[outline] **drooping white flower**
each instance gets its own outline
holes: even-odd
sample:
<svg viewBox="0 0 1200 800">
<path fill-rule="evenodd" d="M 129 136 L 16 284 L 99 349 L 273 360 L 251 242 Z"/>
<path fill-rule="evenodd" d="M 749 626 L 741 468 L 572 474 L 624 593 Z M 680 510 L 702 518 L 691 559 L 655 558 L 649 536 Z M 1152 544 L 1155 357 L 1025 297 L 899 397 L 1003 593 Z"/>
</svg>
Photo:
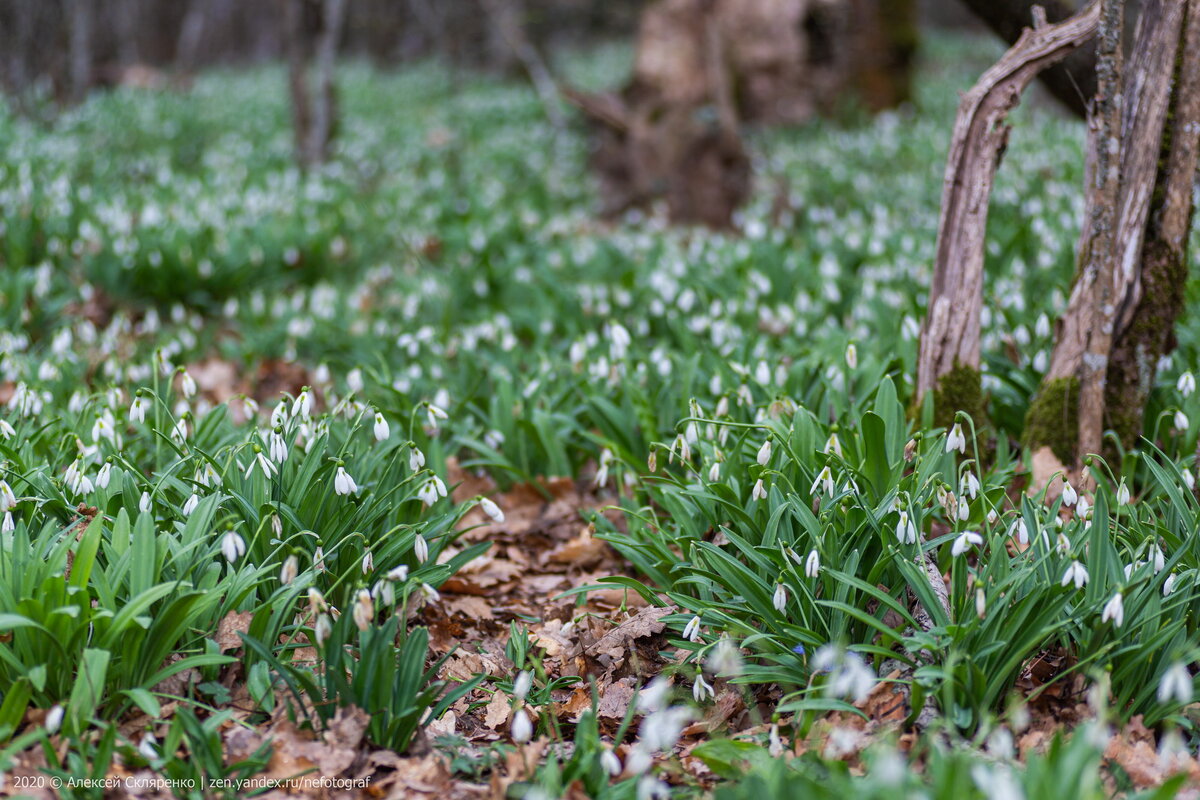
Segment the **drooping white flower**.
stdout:
<svg viewBox="0 0 1200 800">
<path fill-rule="evenodd" d="M 906 510 L 902 510 L 899 515 L 899 519 L 895 530 L 898 540 L 903 544 L 915 544 L 917 540 L 917 531 Z"/>
<path fill-rule="evenodd" d="M 1162 571 L 1165 566 L 1165 555 L 1157 543 L 1152 546 L 1151 555 L 1151 559 L 1153 566 L 1154 573 L 1156 574 Z"/>
<path fill-rule="evenodd" d="M 709 671 L 721 677 L 736 677 L 742 674 L 743 662 L 740 650 L 736 644 L 727 636 L 722 636 L 709 657 L 706 664 Z"/>
<path fill-rule="evenodd" d="M 847 346 L 845 352 L 845 359 L 847 364 L 851 370 L 856 369 L 858 364 L 858 355 L 856 345 L 854 342 L 850 342 Z"/>
<path fill-rule="evenodd" d="M 231 530 L 226 532 L 222 538 L 221 545 L 222 554 L 226 559 L 228 563 L 233 564 L 246 552 L 246 546 L 244 540 L 237 532 Z"/>
<path fill-rule="evenodd" d="M 144 423 L 148 404 L 146 400 L 139 394 L 134 397 L 130 408 L 129 417 L 132 422 Z"/>
<path fill-rule="evenodd" d="M 1067 507 L 1075 505 L 1078 499 L 1078 494 L 1069 481 L 1066 481 L 1061 495 L 1063 505 Z"/>
<path fill-rule="evenodd" d="M 294 554 L 288 556 L 281 568 L 280 575 L 280 581 L 282 585 L 287 585 L 294 581 L 298 575 L 299 567 L 298 557 Z"/>
<path fill-rule="evenodd" d="M 1189 417 L 1181 410 L 1177 410 L 1174 415 L 1173 421 L 1174 423 L 1174 427 L 1181 432 L 1186 432 L 1190 425 Z"/>
<path fill-rule="evenodd" d="M 805 573 L 808 578 L 816 578 L 820 571 L 820 558 L 818 550 L 814 549 L 808 554 L 805 565 Z"/>
<path fill-rule="evenodd" d="M 1178 378 L 1176 386 L 1177 390 L 1185 398 L 1191 395 L 1196 389 L 1196 380 L 1194 376 L 1190 371 L 1186 371 Z"/>
<path fill-rule="evenodd" d="M 823 452 L 827 454 L 835 454 L 840 458 L 844 458 L 844 453 L 841 446 L 837 432 L 832 432 L 828 438 Z"/>
<path fill-rule="evenodd" d="M 330 636 L 332 632 L 332 620 L 329 614 L 321 613 L 318 617 L 315 626 L 314 635 L 318 646 L 323 646 Z"/>
<path fill-rule="evenodd" d="M 47 733 L 51 735 L 55 734 L 60 729 L 64 716 L 64 708 L 59 704 L 55 704 L 47 713 L 44 722 L 44 727 Z"/>
<path fill-rule="evenodd" d="M 1173 591 L 1177 576 L 1174 572 L 1165 579 L 1163 586 L 1162 591 L 1164 597 L 1170 595 Z"/>
<path fill-rule="evenodd" d="M 343 466 L 338 466 L 335 476 L 334 483 L 335 493 L 340 496 L 343 496 L 357 493 L 358 487 L 352 477 L 348 474 Z"/>
<path fill-rule="evenodd" d="M 310 420 L 311 414 L 311 398 L 308 387 L 304 387 L 294 400 L 291 411 L 291 418 L 295 419 L 298 418 L 304 421 Z M 273 427 L 276 423 L 273 420 Z"/>
<path fill-rule="evenodd" d="M 715 483 L 720 481 L 720 461 L 714 461 L 711 466 L 708 473 L 708 479 L 710 483 Z"/>
<path fill-rule="evenodd" d="M 753 501 L 764 499 L 769 495 L 762 479 L 760 477 L 756 482 L 752 490 L 751 499 Z"/>
<path fill-rule="evenodd" d="M 429 558 L 429 551 L 428 544 L 423 535 L 418 533 L 414 540 L 414 553 L 419 563 L 425 563 Z"/>
<path fill-rule="evenodd" d="M 418 498 L 427 506 L 431 506 L 437 502 L 439 498 L 448 496 L 447 495 L 444 483 L 436 476 L 432 476 L 424 482 L 417 493 Z"/>
<path fill-rule="evenodd" d="M 1080 496 L 1076 508 L 1076 516 L 1082 518 L 1087 518 L 1089 512 L 1091 507 L 1089 502 L 1086 496 Z"/>
<path fill-rule="evenodd" d="M 1028 545 L 1029 541 L 1029 537 L 1028 528 L 1022 516 L 1018 517 L 1010 526 L 1008 532 L 1009 537 L 1016 537 L 1021 545 Z"/>
<path fill-rule="evenodd" d="M 382 442 L 389 438 L 390 434 L 390 428 L 388 423 L 380 412 L 376 412 L 374 419 L 373 433 L 377 442 Z"/>
<path fill-rule="evenodd" d="M 374 605 L 370 592 L 365 589 L 362 589 L 357 592 L 354 605 L 353 614 L 353 620 L 360 631 L 365 631 L 370 625 L 374 618 Z"/>
<path fill-rule="evenodd" d="M 425 464 L 425 457 L 422 451 L 413 445 L 410 449 L 409 458 L 409 462 L 410 470 L 415 472 L 421 469 Z"/>
<path fill-rule="evenodd" d="M 409 570 L 407 565 L 400 565 L 388 571 L 386 578 L 391 581 L 396 582 L 401 582 L 407 579 Z"/>
<path fill-rule="evenodd" d="M 1106 604 L 1102 612 L 1101 622 L 1113 621 L 1115 627 L 1121 627 L 1124 620 L 1124 613 L 1122 593 L 1116 592 Z"/>
<path fill-rule="evenodd" d="M 531 739 L 533 731 L 532 724 L 524 709 L 517 709 L 513 714 L 510 732 L 511 737 L 514 742 L 520 744 L 527 742 Z"/>
<path fill-rule="evenodd" d="M 198 388 L 195 380 L 185 368 L 181 370 L 180 384 L 182 392 L 185 398 L 190 398 L 196 395 Z"/>
<path fill-rule="evenodd" d="M 435 429 L 439 426 L 439 421 L 448 419 L 448 413 L 438 406 L 432 403 L 426 403 L 428 427 Z"/>
<path fill-rule="evenodd" d="M 715 692 L 712 686 L 705 681 L 701 673 L 697 673 L 693 685 L 693 698 L 696 703 L 703 703 L 706 697 L 715 697 Z"/>
<path fill-rule="evenodd" d="M 532 687 L 532 674 L 526 670 L 521 670 L 513 681 L 513 696 L 516 701 L 524 701 Z"/>
<path fill-rule="evenodd" d="M 255 467 L 258 466 L 263 476 L 269 480 L 277 473 L 278 469 L 274 463 L 255 445 L 256 451 L 248 467 L 245 472 L 245 478 L 249 479 Z"/>
<path fill-rule="evenodd" d="M 16 497 L 8 483 L 4 480 L 0 479 L 0 510 L 9 511 L 17 505 L 17 501 Z"/>
<path fill-rule="evenodd" d="M 184 516 L 190 516 L 197 506 L 199 501 L 198 494 L 192 493 L 183 505 L 181 510 Z"/>
<path fill-rule="evenodd" d="M 952 556 L 957 557 L 962 555 L 973 545 L 977 546 L 982 544 L 983 540 L 980 534 L 970 531 L 965 531 L 956 538 L 951 550 Z"/>
<path fill-rule="evenodd" d="M 964 473 L 960 482 L 960 491 L 964 496 L 969 496 L 972 500 L 976 498 L 980 489 L 980 483 L 974 472 L 969 471 Z"/>
<path fill-rule="evenodd" d="M 1189 491 L 1193 491 L 1196 485 L 1194 476 L 1191 470 L 1184 466 L 1181 470 L 1181 474 L 1182 480 L 1185 486 Z"/>
<path fill-rule="evenodd" d="M 478 504 L 488 517 L 498 524 L 502 524 L 505 520 L 504 513 L 496 503 L 487 497 L 481 497 Z"/>
<path fill-rule="evenodd" d="M 143 491 L 139 501 L 139 511 L 142 513 L 149 513 L 152 508 L 152 500 L 148 491 Z"/>
<path fill-rule="evenodd" d="M 1064 588 L 1073 582 L 1077 589 L 1082 589 L 1086 584 L 1089 578 L 1086 568 L 1077 560 L 1073 560 L 1068 566 L 1062 577 L 1061 584 Z"/>
<path fill-rule="evenodd" d="M 371 573 L 374 569 L 373 555 L 371 551 L 367 550 L 364 555 L 361 562 L 361 570 L 364 575 Z"/>
<path fill-rule="evenodd" d="M 270 459 L 277 464 L 282 466 L 289 456 L 289 449 L 285 440 L 277 428 L 271 431 L 268 437 L 268 450 Z"/>
<path fill-rule="evenodd" d="M 833 496 L 835 490 L 833 477 L 829 466 L 825 466 L 817 476 L 810 488 L 810 494 L 816 494 L 819 487 L 827 496 Z"/>
<path fill-rule="evenodd" d="M 966 440 L 962 428 L 961 423 L 955 423 L 950 433 L 948 434 L 945 446 L 945 452 L 949 453 L 957 449 L 961 453 L 965 454 L 966 446 Z"/>
<path fill-rule="evenodd" d="M 682 634 L 683 638 L 693 642 L 697 642 L 701 640 L 700 634 L 701 622 L 701 616 L 695 615 L 689 621 L 685 627 Z"/>
<path fill-rule="evenodd" d="M 157 745 L 157 741 L 152 733 L 147 732 L 143 736 L 137 748 L 139 754 L 149 761 L 152 761 L 158 758 Z"/>
<path fill-rule="evenodd" d="M 605 772 L 611 777 L 619 776 L 623 769 L 620 759 L 611 748 L 604 746 L 600 756 L 600 763 Z"/>
<path fill-rule="evenodd" d="M 772 452 L 772 444 L 770 439 L 768 438 L 757 452 L 757 463 L 761 466 L 765 467 L 769 464 Z"/>
<path fill-rule="evenodd" d="M 1116 500 L 1119 505 L 1129 504 L 1131 500 L 1130 492 L 1124 480 L 1122 479 L 1116 491 Z"/>
<path fill-rule="evenodd" d="M 982 587 L 977 587 L 975 595 L 975 607 L 978 618 L 982 620 L 986 617 L 986 595 Z"/>
<path fill-rule="evenodd" d="M 5 511 L 2 518 L 0 521 L 0 533 L 7 534 L 11 533 L 15 531 L 15 521 L 13 517 L 12 511 Z"/>
<path fill-rule="evenodd" d="M 775 609 L 783 614 L 786 610 L 788 599 L 788 593 L 784 584 L 781 582 L 776 584 L 772 602 Z"/>
<path fill-rule="evenodd" d="M 1191 703 L 1194 693 L 1194 683 L 1193 678 L 1185 663 L 1176 660 L 1163 672 L 1157 692 L 1158 701 L 1163 704 L 1174 702 L 1183 705 Z"/>
<path fill-rule="evenodd" d="M 16 434 L 16 432 L 12 425 L 5 420 L 0 419 L 0 436 L 6 440 L 12 439 Z"/>
</svg>

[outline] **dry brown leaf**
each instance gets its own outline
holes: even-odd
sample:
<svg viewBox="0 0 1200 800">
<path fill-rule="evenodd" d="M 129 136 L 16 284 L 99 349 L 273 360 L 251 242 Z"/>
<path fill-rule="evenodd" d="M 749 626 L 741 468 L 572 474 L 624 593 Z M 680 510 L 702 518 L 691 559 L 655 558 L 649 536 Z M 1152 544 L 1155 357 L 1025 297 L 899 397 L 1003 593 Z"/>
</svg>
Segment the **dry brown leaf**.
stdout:
<svg viewBox="0 0 1200 800">
<path fill-rule="evenodd" d="M 584 567 L 595 563 L 604 557 L 611 549 L 606 541 L 593 537 L 593 525 L 586 525 L 579 535 L 560 545 L 546 555 L 546 559 L 550 562 L 566 564 L 577 567 Z"/>
<path fill-rule="evenodd" d="M 216 643 L 222 652 L 241 648 L 243 644 L 240 634 L 247 633 L 253 618 L 253 612 L 231 612 L 219 621 L 215 639 Z"/>
<path fill-rule="evenodd" d="M 597 716 L 604 718 L 623 719 L 626 714 L 635 694 L 633 684 L 634 678 L 625 678 L 610 685 L 600 692 L 600 699 L 597 709 Z"/>
<path fill-rule="evenodd" d="M 637 639 L 662 632 L 666 625 L 659 620 L 663 617 L 676 612 L 673 606 L 666 607 L 644 607 L 630 618 L 602 636 L 585 651 L 590 655 L 609 655 L 615 658 L 623 658 L 626 649 L 630 643 Z"/>
<path fill-rule="evenodd" d="M 496 691 L 492 697 L 486 708 L 484 724 L 488 727 L 494 729 L 498 729 L 508 721 L 510 712 L 510 702 L 506 695 L 500 691 Z"/>
</svg>

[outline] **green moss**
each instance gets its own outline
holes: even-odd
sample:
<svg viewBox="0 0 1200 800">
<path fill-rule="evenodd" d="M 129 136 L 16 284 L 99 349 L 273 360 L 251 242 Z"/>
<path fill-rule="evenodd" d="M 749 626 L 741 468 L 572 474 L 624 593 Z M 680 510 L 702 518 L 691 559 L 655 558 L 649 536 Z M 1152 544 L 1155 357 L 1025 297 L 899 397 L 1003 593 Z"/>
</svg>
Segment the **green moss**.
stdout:
<svg viewBox="0 0 1200 800">
<path fill-rule="evenodd" d="M 1040 390 L 1032 402 L 1025 420 L 1024 437 L 1026 445 L 1035 449 L 1048 445 L 1062 463 L 1069 464 L 1074 461 L 1078 444 L 1078 428 L 1079 380 L 1074 377 L 1052 380 Z"/>
<path fill-rule="evenodd" d="M 978 370 L 956 362 L 953 368 L 939 380 L 934 390 L 934 425 L 941 427 L 948 427 L 954 424 L 956 413 L 962 411 L 968 414 L 975 422 L 976 426 L 982 427 L 986 421 L 986 406 L 982 390 L 981 376 Z"/>
</svg>

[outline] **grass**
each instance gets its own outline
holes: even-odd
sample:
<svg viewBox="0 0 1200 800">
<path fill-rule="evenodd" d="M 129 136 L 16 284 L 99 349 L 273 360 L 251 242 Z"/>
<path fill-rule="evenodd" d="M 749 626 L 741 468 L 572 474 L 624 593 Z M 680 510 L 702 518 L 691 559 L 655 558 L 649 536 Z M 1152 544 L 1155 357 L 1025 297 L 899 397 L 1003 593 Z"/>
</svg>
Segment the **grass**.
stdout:
<svg viewBox="0 0 1200 800">
<path fill-rule="evenodd" d="M 0 113 L 0 398 L 0 464 L 5 512 L 0 550 L 0 770 L 39 746 L 55 777 L 103 776 L 118 762 L 184 780 L 251 776 L 265 767 L 266 751 L 229 763 L 219 733 L 230 725 L 262 726 L 282 712 L 319 731 L 351 705 L 368 712 L 370 744 L 405 752 L 423 726 L 481 686 L 511 694 L 519 669 L 539 670 L 537 654 L 510 648 L 513 676 L 446 682 L 412 613 L 489 544 L 458 546 L 473 499 L 447 498 L 451 464 L 488 473 L 501 487 L 569 474 L 609 492 L 623 519 L 594 521 L 637 574 L 608 580 L 678 610 L 666 619 L 679 660 L 668 670 L 693 700 L 640 701 L 615 732 L 587 713 L 565 729 L 545 710 L 563 685 L 540 673 L 527 706 L 542 710 L 534 730 L 557 742 L 513 789 L 555 797 L 579 782 L 589 796 L 618 798 L 697 790 L 667 759 L 687 713 L 712 702 L 704 688 L 723 680 L 772 705 L 757 734 L 706 741 L 696 755 L 723 781 L 716 795 L 926 791 L 932 796 L 989 796 L 998 782 L 1043 797 L 1072 786 L 1099 796 L 1103 725 L 1140 718 L 1163 739 L 1196 746 L 1193 716 L 1200 507 L 1190 491 L 1200 409 L 1179 375 L 1196 360 L 1199 325 L 1188 315 L 1152 398 L 1144 446 L 1094 470 L 1101 488 L 1074 507 L 1022 495 L 1021 423 L 1048 356 L 1052 320 L 1064 307 L 1081 209 L 1082 129 L 1042 105 L 1020 110 L 994 196 L 985 283 L 984 382 L 996 444 L 979 439 L 965 417 L 962 453 L 929 418 L 909 419 L 918 328 L 930 276 L 944 156 L 957 97 L 983 64 L 971 43 L 933 40 L 915 107 L 852 125 L 826 122 L 753 136 L 759 186 L 735 236 L 665 228 L 660 214 L 634 214 L 612 227 L 596 223 L 582 131 L 553 132 L 528 88 L 423 64 L 389 75 L 351 64 L 342 72 L 344 121 L 334 161 L 307 175 L 294 168 L 281 72 L 208 73 L 186 94 L 114 90 L 43 124 Z M 909 694 L 912 724 L 928 706 L 935 718 L 912 748 L 872 743 L 855 771 L 825 752 L 779 761 L 779 748 L 822 731 L 832 711 L 850 719 L 887 666 Z M 1034 694 L 1077 681 L 1093 690 L 1093 722 L 1022 761 L 982 743 L 1022 730 L 1019 680 L 1034 657 L 1062 653 L 1066 666 Z M 626 56 L 604 51 L 562 67 L 593 86 Z M 950 576 L 948 609 L 930 592 L 924 560 Z M 230 675 L 254 711 L 232 720 Z M 232 613 L 245 622 L 231 641 L 220 630 Z M 235 378 L 213 378 L 213 363 L 232 365 Z M 162 742 L 146 735 L 162 719 L 170 732 Z"/>
</svg>

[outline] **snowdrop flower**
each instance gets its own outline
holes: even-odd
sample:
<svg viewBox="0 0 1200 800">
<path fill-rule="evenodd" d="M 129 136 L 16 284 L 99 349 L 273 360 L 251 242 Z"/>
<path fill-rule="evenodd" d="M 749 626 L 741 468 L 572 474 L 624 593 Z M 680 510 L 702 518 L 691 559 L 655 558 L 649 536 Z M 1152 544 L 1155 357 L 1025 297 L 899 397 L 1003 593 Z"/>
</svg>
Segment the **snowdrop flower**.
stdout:
<svg viewBox="0 0 1200 800">
<path fill-rule="evenodd" d="M 1177 381 L 1176 387 L 1178 392 L 1185 398 L 1191 395 L 1196 389 L 1196 380 L 1193 374 L 1189 370 L 1180 375 Z"/>
<path fill-rule="evenodd" d="M 271 430 L 271 432 L 268 437 L 268 450 L 270 459 L 277 464 L 282 466 L 287 459 L 289 454 L 289 449 L 286 442 L 279 429 Z"/>
<path fill-rule="evenodd" d="M 13 428 L 11 424 L 4 420 L 0 419 L 0 436 L 7 440 L 11 439 L 16 433 L 15 429 Z"/>
<path fill-rule="evenodd" d="M 950 433 L 948 434 L 944 451 L 948 453 L 957 450 L 961 453 L 965 454 L 966 446 L 966 440 L 962 428 L 961 423 L 955 423 Z"/>
<path fill-rule="evenodd" d="M 435 476 L 430 478 L 423 484 L 417 493 L 418 498 L 427 506 L 431 506 L 437 502 L 440 497 L 446 497 L 446 490 L 443 482 Z"/>
<path fill-rule="evenodd" d="M 511 724 L 510 734 L 512 739 L 515 743 L 522 744 L 527 742 L 531 739 L 533 731 L 532 725 L 528 716 L 523 709 L 519 709 L 514 712 Z"/>
<path fill-rule="evenodd" d="M 64 716 L 64 708 L 59 704 L 55 704 L 47 713 L 44 722 L 44 727 L 47 733 L 52 735 L 60 729 Z"/>
<path fill-rule="evenodd" d="M 1151 558 L 1153 565 L 1154 573 L 1157 574 L 1163 570 L 1165 566 L 1165 557 L 1163 552 L 1159 546 L 1155 544 L 1152 549 Z"/>
<path fill-rule="evenodd" d="M 269 480 L 275 475 L 278 469 L 272 461 L 268 459 L 264 453 L 255 444 L 255 454 L 245 472 L 245 478 L 249 479 L 255 467 L 258 466 L 264 477 Z"/>
<path fill-rule="evenodd" d="M 300 393 L 294 400 L 291 411 L 291 418 L 299 418 L 305 421 L 309 420 L 311 415 L 311 398 L 308 387 L 303 387 Z"/>
<path fill-rule="evenodd" d="M 344 467 L 339 465 L 336 472 L 334 482 L 335 493 L 341 496 L 353 494 L 357 493 L 358 487 L 352 478 L 346 471 Z"/>
<path fill-rule="evenodd" d="M 521 670 L 513 681 L 513 696 L 516 701 L 524 701 L 532 687 L 532 674 L 526 670 Z"/>
<path fill-rule="evenodd" d="M 181 510 L 184 516 L 190 516 L 197 506 L 199 501 L 198 494 L 192 493 L 184 504 Z"/>
<path fill-rule="evenodd" d="M 1195 479 L 1190 469 L 1186 467 L 1181 469 L 1181 476 L 1184 484 L 1189 491 L 1195 490 Z"/>
<path fill-rule="evenodd" d="M 374 570 L 373 553 L 369 550 L 367 550 L 364 555 L 361 564 L 362 573 L 366 575 Z"/>
<path fill-rule="evenodd" d="M 962 555 L 973 545 L 981 545 L 983 541 L 982 537 L 977 533 L 970 531 L 965 531 L 957 537 L 952 547 L 952 556 L 956 557 Z"/>
<path fill-rule="evenodd" d="M 898 540 L 903 544 L 915 544 L 917 541 L 917 533 L 914 525 L 909 516 L 908 511 L 900 511 L 899 520 L 895 529 Z"/>
<path fill-rule="evenodd" d="M 1158 701 L 1163 704 L 1174 702 L 1185 705 L 1191 702 L 1193 698 L 1193 678 L 1184 662 L 1176 661 L 1170 665 L 1161 678 L 1157 693 Z"/>
<path fill-rule="evenodd" d="M 760 477 L 752 489 L 751 502 L 766 498 L 768 494 L 762 479 Z"/>
<path fill-rule="evenodd" d="M 180 368 L 180 377 L 181 390 L 185 398 L 190 398 L 196 395 L 198 388 L 195 380 L 186 369 Z"/>
<path fill-rule="evenodd" d="M 1062 577 L 1061 584 L 1064 588 L 1074 581 L 1076 589 L 1082 589 L 1086 584 L 1089 578 L 1086 568 L 1077 560 L 1073 560 L 1068 566 Z"/>
<path fill-rule="evenodd" d="M 1075 505 L 1079 498 L 1077 492 L 1068 480 L 1066 481 L 1061 495 L 1063 504 L 1064 506 L 1069 507 Z"/>
<path fill-rule="evenodd" d="M 1164 597 L 1170 595 L 1173 591 L 1177 576 L 1174 572 L 1168 576 L 1164 582 L 1162 592 Z"/>
<path fill-rule="evenodd" d="M 1028 527 L 1022 517 L 1018 517 L 1009 527 L 1008 534 L 1010 538 L 1015 536 L 1022 545 L 1028 545 L 1029 541 Z"/>
<path fill-rule="evenodd" d="M 639 778 L 636 788 L 636 800 L 669 800 L 671 793 L 669 784 L 649 774 L 644 774 Z"/>
<path fill-rule="evenodd" d="M 282 585 L 287 585 L 294 581 L 298 575 L 299 565 L 297 556 L 294 554 L 288 556 L 281 568 L 280 575 L 280 581 Z"/>
<path fill-rule="evenodd" d="M 409 461 L 410 470 L 415 472 L 421 469 L 425 464 L 425 457 L 421 450 L 414 446 L 410 446 Z"/>
<path fill-rule="evenodd" d="M 1119 505 L 1129 504 L 1131 499 L 1130 491 L 1126 485 L 1124 479 L 1122 479 L 1116 491 L 1116 500 Z"/>
<path fill-rule="evenodd" d="M 390 434 L 390 429 L 388 423 L 380 412 L 375 412 L 373 431 L 376 441 L 382 442 L 389 438 Z"/>
<path fill-rule="evenodd" d="M 854 342 L 852 342 L 847 345 L 845 353 L 845 359 L 847 364 L 851 370 L 856 369 L 858 364 L 858 355 L 856 346 Z"/>
<path fill-rule="evenodd" d="M 820 570 L 820 558 L 817 550 L 813 548 L 808 555 L 805 565 L 805 573 L 808 578 L 816 578 Z"/>
<path fill-rule="evenodd" d="M 622 773 L 622 766 L 619 758 L 609 747 L 605 746 L 602 751 L 600 758 L 600 762 L 603 769 L 610 777 L 614 777 Z"/>
<path fill-rule="evenodd" d="M 852 652 L 842 652 L 830 671 L 830 678 L 825 689 L 830 696 L 850 699 L 854 702 L 863 702 L 875 686 L 876 676 L 859 655 Z"/>
<path fill-rule="evenodd" d="M 610 355 L 612 359 L 618 361 L 624 358 L 632 339 L 627 329 L 622 326 L 619 322 L 614 321 L 609 323 L 608 328 L 608 336 L 610 347 Z"/>
<path fill-rule="evenodd" d="M 373 600 L 369 592 L 364 589 L 360 589 L 356 596 L 353 612 L 353 620 L 360 631 L 366 631 L 374 618 L 374 607 Z"/>
<path fill-rule="evenodd" d="M 701 623 L 701 617 L 697 615 L 692 617 L 685 627 L 682 634 L 683 638 L 695 642 L 701 641 L 700 631 Z"/>
<path fill-rule="evenodd" d="M 310 608 L 313 614 L 317 614 L 327 612 L 329 608 L 328 604 L 323 594 L 315 587 L 309 587 L 307 594 Z"/>
<path fill-rule="evenodd" d="M 720 481 L 720 462 L 714 461 L 709 470 L 708 475 L 708 479 L 710 483 L 715 483 Z"/>
<path fill-rule="evenodd" d="M 502 511 L 497 504 L 490 499 L 482 496 L 479 501 L 479 506 L 494 523 L 501 524 L 505 521 L 505 517 Z"/>
<path fill-rule="evenodd" d="M 428 544 L 423 535 L 418 533 L 415 538 L 414 543 L 414 553 L 419 563 L 425 563 L 429 557 L 429 551 Z"/>
<path fill-rule="evenodd" d="M 0 533 L 7 534 L 15 532 L 15 521 L 11 511 L 5 511 L 2 518 L 0 521 Z"/>
<path fill-rule="evenodd" d="M 7 511 L 13 509 L 17 504 L 17 500 L 8 483 L 4 480 L 0 480 L 0 509 Z"/>
<path fill-rule="evenodd" d="M 967 471 L 963 476 L 960 482 L 960 491 L 964 496 L 969 496 L 972 500 L 976 498 L 980 489 L 980 482 L 973 472 Z"/>
<path fill-rule="evenodd" d="M 131 422 L 144 423 L 148 404 L 146 400 L 139 394 L 136 394 L 133 400 L 130 408 L 129 417 Z"/>
<path fill-rule="evenodd" d="M 222 538 L 221 545 L 221 550 L 228 563 L 232 565 L 246 552 L 246 546 L 242 537 L 234 531 L 231 530 L 226 532 Z"/>
<path fill-rule="evenodd" d="M 703 703 L 706 697 L 715 698 L 715 692 L 712 686 L 703 679 L 702 673 L 698 673 L 695 678 L 693 685 L 693 698 L 696 703 Z"/>
<path fill-rule="evenodd" d="M 1082 497 L 1079 497 L 1076 509 L 1077 517 L 1086 518 L 1091 507 L 1086 495 Z"/>
<path fill-rule="evenodd" d="M 151 761 L 158 758 L 158 753 L 156 748 L 157 742 L 156 738 L 151 733 L 147 732 L 142 738 L 140 743 L 137 748 L 139 753 L 146 759 Z"/>
<path fill-rule="evenodd" d="M 445 420 L 449 418 L 447 412 L 435 404 L 426 402 L 428 428 L 438 429 L 439 420 Z"/>
<path fill-rule="evenodd" d="M 989 525 L 994 525 L 998 519 L 998 515 L 995 509 L 989 509 L 987 514 L 986 519 Z"/>
<path fill-rule="evenodd" d="M 817 476 L 810 489 L 810 494 L 816 494 L 819 486 L 827 496 L 833 496 L 834 492 L 834 483 L 831 471 L 829 466 L 825 466 Z"/>
<path fill-rule="evenodd" d="M 833 432 L 828 438 L 823 452 L 827 454 L 834 453 L 840 458 L 844 458 L 844 454 L 840 444 L 840 440 L 836 432 Z"/>
<path fill-rule="evenodd" d="M 772 444 L 770 439 L 768 438 L 761 447 L 757 454 L 757 463 L 761 466 L 765 467 L 769 464 L 772 452 Z"/>
<path fill-rule="evenodd" d="M 964 522 L 969 519 L 970 513 L 968 501 L 964 498 L 958 505 L 957 512 L 957 519 Z"/>
<path fill-rule="evenodd" d="M 723 677 L 738 677 L 742 672 L 743 664 L 740 650 L 734 642 L 724 635 L 718 642 L 712 653 L 709 657 L 706 665 L 710 672 Z"/>
<path fill-rule="evenodd" d="M 1121 627 L 1124 620 L 1123 598 L 1121 593 L 1117 591 L 1106 604 L 1102 612 L 1101 622 L 1113 621 L 1115 627 Z"/>
<path fill-rule="evenodd" d="M 977 587 L 975 597 L 975 607 L 978 618 L 982 620 L 986 617 L 986 595 L 982 587 Z"/>
<path fill-rule="evenodd" d="M 252 420 L 257 417 L 260 408 L 258 402 L 249 396 L 241 395 L 240 398 L 243 408 L 243 412 L 245 417 Z"/>
<path fill-rule="evenodd" d="M 784 754 L 785 750 L 779 732 L 778 724 L 772 724 L 769 730 L 768 743 L 768 751 L 772 758 L 779 758 Z"/>
<path fill-rule="evenodd" d="M 781 582 L 776 585 L 773 597 L 773 604 L 776 610 L 781 613 L 785 612 L 788 600 L 788 593 L 784 584 Z"/>
<path fill-rule="evenodd" d="M 1181 410 L 1177 410 L 1174 415 L 1174 427 L 1181 432 L 1185 432 L 1188 430 L 1190 423 L 1186 414 Z"/>
<path fill-rule="evenodd" d="M 314 634 L 318 646 L 323 646 L 330 636 L 332 632 L 332 618 L 327 614 L 323 613 L 318 616 L 315 627 Z"/>
<path fill-rule="evenodd" d="M 110 483 L 112 474 L 112 469 L 111 462 L 106 461 L 102 466 L 98 473 L 95 483 L 98 488 L 106 490 Z"/>
<path fill-rule="evenodd" d="M 670 695 L 671 683 L 669 679 L 660 675 L 641 688 L 636 697 L 636 709 L 651 713 L 665 708 Z"/>
<path fill-rule="evenodd" d="M 143 491 L 139 501 L 139 511 L 142 513 L 149 513 L 152 508 L 152 502 L 151 497 L 148 491 Z"/>
<path fill-rule="evenodd" d="M 408 569 L 407 565 L 400 565 L 390 570 L 386 575 L 387 579 L 394 582 L 401 582 L 407 579 L 408 575 Z"/>
</svg>

